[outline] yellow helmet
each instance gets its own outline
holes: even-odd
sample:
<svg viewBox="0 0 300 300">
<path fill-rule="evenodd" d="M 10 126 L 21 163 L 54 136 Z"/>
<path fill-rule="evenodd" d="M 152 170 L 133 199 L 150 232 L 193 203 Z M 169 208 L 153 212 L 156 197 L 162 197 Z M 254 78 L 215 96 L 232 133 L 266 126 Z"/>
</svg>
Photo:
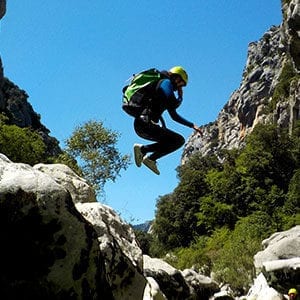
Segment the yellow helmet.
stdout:
<svg viewBox="0 0 300 300">
<path fill-rule="evenodd" d="M 172 67 L 169 71 L 170 73 L 179 75 L 185 83 L 187 86 L 188 80 L 188 75 L 186 71 L 180 66 L 176 66 Z"/>
<path fill-rule="evenodd" d="M 288 295 L 293 294 L 297 295 L 297 290 L 295 288 L 291 288 L 288 292 Z"/>
</svg>

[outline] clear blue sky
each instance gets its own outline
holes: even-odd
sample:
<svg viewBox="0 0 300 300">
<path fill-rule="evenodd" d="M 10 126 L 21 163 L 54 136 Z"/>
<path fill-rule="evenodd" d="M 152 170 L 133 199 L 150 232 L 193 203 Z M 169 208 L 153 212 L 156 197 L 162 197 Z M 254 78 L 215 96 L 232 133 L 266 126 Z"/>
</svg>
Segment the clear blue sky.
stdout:
<svg viewBox="0 0 300 300">
<path fill-rule="evenodd" d="M 133 142 L 144 142 L 134 134 L 131 118 L 121 111 L 121 90 L 126 80 L 134 73 L 147 68 L 167 69 L 175 65 L 183 65 L 188 72 L 190 80 L 184 92 L 184 101 L 178 112 L 187 119 L 199 125 L 203 125 L 215 120 L 233 91 L 239 87 L 246 61 L 248 44 L 261 38 L 272 25 L 279 25 L 282 21 L 280 0 L 197 0 L 178 1 L 174 0 L 127 0 L 102 1 L 56 0 L 49 1 L 31 0 L 8 0 L 6 15 L 0 24 L 0 33 L 1 45 L 0 49 L 5 75 L 27 93 L 34 110 L 42 116 L 41 121 L 60 142 L 61 147 L 65 146 L 63 141 L 70 136 L 75 127 L 89 120 L 102 120 L 106 127 L 121 133 L 118 146 L 121 153 L 132 153 Z M 133 163 L 115 182 L 105 185 L 106 196 L 105 203 L 113 208 L 127 221 L 137 224 L 154 218 L 157 200 L 159 196 L 171 193 L 178 183 L 175 169 L 180 163 L 182 149 L 159 161 L 160 177 L 154 174 L 144 167 L 136 168 Z M 193 131 L 166 118 L 168 127 L 179 132 L 188 138 Z"/>
</svg>

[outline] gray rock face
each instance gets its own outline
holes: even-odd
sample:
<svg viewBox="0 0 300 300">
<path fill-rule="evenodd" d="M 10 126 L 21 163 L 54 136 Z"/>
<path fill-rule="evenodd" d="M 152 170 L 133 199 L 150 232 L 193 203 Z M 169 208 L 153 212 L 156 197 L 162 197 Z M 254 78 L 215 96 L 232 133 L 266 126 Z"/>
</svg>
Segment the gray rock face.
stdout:
<svg viewBox="0 0 300 300">
<path fill-rule="evenodd" d="M 66 166 L 59 164 L 48 165 L 39 164 L 32 167 L 26 164 L 12 162 L 0 153 L 0 228 L 2 240 L 0 260 L 1 268 L 0 285 L 2 298 L 18 299 L 23 295 L 31 299 L 111 299 L 120 300 L 143 299 L 147 300 L 170 299 L 208 299 L 214 292 L 219 290 L 216 282 L 192 270 L 179 271 L 161 260 L 143 256 L 135 237 L 133 229 L 120 218 L 111 208 L 96 201 L 94 195 L 84 179 L 80 178 Z"/>
<path fill-rule="evenodd" d="M 71 195 L 72 199 L 75 204 L 77 203 L 92 202 L 96 202 L 96 197 L 95 192 L 87 183 L 84 179 L 80 177 L 67 166 L 62 164 L 36 164 L 33 168 L 51 176 L 57 183 L 61 185 L 69 191 Z"/>
<path fill-rule="evenodd" d="M 294 258 L 300 258 L 300 225 L 287 231 L 275 233 L 271 237 L 267 239 L 262 242 L 262 246 L 264 247 L 264 250 L 256 254 L 255 259 L 255 267 L 258 269 L 262 269 L 267 261 L 271 261 L 282 260 L 286 260 Z"/>
<path fill-rule="evenodd" d="M 33 109 L 31 105 L 28 101 L 28 96 L 26 92 L 22 90 L 16 85 L 4 77 L 2 62 L 0 56 L 0 114 L 3 114 L 9 119 L 9 123 L 16 125 L 22 128 L 29 127 L 40 135 L 45 143 L 47 152 L 49 156 L 54 156 L 62 152 L 59 146 L 59 143 L 57 139 L 49 135 L 50 131 L 41 123 L 40 119 L 40 115 L 36 113 Z M 3 2 L 0 1 L 0 10 Z"/>
<path fill-rule="evenodd" d="M 280 126 L 292 129 L 296 120 L 300 120 L 300 84 L 299 77 L 289 81 L 289 90 L 288 95 L 280 95 L 276 101 L 273 99 L 274 93 L 282 80 L 280 76 L 285 66 L 289 63 L 295 74 L 299 73 L 300 67 L 300 24 L 299 26 L 300 15 L 299 4 L 297 0 L 293 0 L 283 5 L 283 14 L 285 18 L 283 22 L 280 26 L 272 26 L 259 41 L 248 44 L 248 55 L 241 82 L 240 87 L 234 91 L 214 122 L 204 126 L 204 135 L 202 139 L 196 134 L 192 134 L 186 144 L 182 158 L 182 164 L 195 152 L 199 152 L 203 155 L 214 153 L 221 149 L 230 149 L 243 147 L 245 137 L 252 131 L 256 124 L 274 122 Z"/>
<path fill-rule="evenodd" d="M 47 147 L 47 152 L 49 156 L 54 156 L 62 152 L 58 145 L 60 143 L 54 138 L 49 135 L 50 131 L 41 123 L 40 119 L 40 115 L 36 113 L 33 109 L 31 105 L 28 101 L 28 97 L 27 93 L 3 76 L 3 71 L 1 61 L 0 62 L 0 113 L 5 115 L 9 120 L 10 124 L 16 125 L 21 128 L 28 127 L 35 131 L 41 136 Z"/>
<path fill-rule="evenodd" d="M 260 273 L 255 280 L 253 285 L 249 291 L 246 299 L 249 300 L 283 300 L 284 298 L 282 294 L 277 291 L 273 288 L 269 286 L 263 274 L 261 273 Z"/>
<path fill-rule="evenodd" d="M 147 282 L 143 274 L 143 263 L 142 252 L 138 246 L 133 230 L 128 224 L 124 223 L 112 209 L 99 203 L 78 203 L 76 207 L 86 220 L 90 222 L 97 233 L 99 246 L 105 262 L 105 268 L 110 288 L 115 299 L 120 300 L 143 299 L 144 290 Z"/>
<path fill-rule="evenodd" d="M 160 289 L 166 299 L 209 299 L 215 292 L 219 290 L 218 284 L 210 278 L 202 275 L 191 269 L 187 269 L 183 271 L 178 270 L 173 267 L 164 261 L 160 259 L 154 258 L 144 255 L 144 273 L 150 283 L 156 282 Z"/>
<path fill-rule="evenodd" d="M 274 234 L 269 238 L 263 241 L 262 243 L 264 250 L 256 254 L 254 258 L 254 262 L 257 272 L 262 272 L 265 276 L 270 286 L 275 287 L 279 291 L 283 293 L 287 291 L 291 287 L 300 288 L 299 280 L 300 276 L 300 224 L 291 229 L 283 232 L 279 232 Z"/>
<path fill-rule="evenodd" d="M 59 146 L 59 143 L 57 139 L 49 135 L 50 131 L 41 123 L 40 119 L 40 115 L 36 113 L 33 109 L 31 105 L 28 101 L 28 95 L 16 85 L 6 78 L 4 76 L 2 61 L 0 56 L 0 114 L 3 114 L 9 119 L 9 123 L 16 125 L 22 128 L 25 127 L 29 127 L 40 135 L 45 143 L 46 147 L 47 154 L 50 156 L 54 156 L 59 154 L 62 152 Z M 5 15 L 6 11 L 6 0 L 0 0 L 0 19 Z"/>
<path fill-rule="evenodd" d="M 95 299 L 101 295 L 106 295 L 108 299 L 112 299 L 103 267 L 103 262 L 97 241 L 96 233 L 90 224 L 86 222 L 80 213 L 76 210 L 69 192 L 49 176 L 25 164 L 14 164 L 1 154 L 0 159 L 0 189 L 1 255 L 1 274 L 0 278 L 1 296 L 5 299 L 24 299 L 25 294 L 31 299 Z"/>
</svg>

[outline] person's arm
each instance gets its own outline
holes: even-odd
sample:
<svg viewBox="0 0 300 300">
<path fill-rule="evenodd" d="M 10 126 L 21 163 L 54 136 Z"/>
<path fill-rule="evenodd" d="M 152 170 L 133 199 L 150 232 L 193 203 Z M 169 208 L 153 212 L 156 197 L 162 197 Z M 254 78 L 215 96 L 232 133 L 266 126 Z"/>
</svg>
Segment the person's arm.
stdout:
<svg viewBox="0 0 300 300">
<path fill-rule="evenodd" d="M 203 136 L 203 132 L 201 128 L 194 124 L 193 127 L 194 130 L 198 132 L 201 136 L 202 137 Z"/>
<path fill-rule="evenodd" d="M 196 131 L 202 136 L 203 136 L 203 133 L 200 127 L 199 127 L 193 123 L 185 119 L 181 116 L 179 115 L 175 109 L 168 109 L 168 112 L 173 120 L 185 126 L 192 128 Z"/>
<path fill-rule="evenodd" d="M 178 88 L 178 97 L 177 99 L 174 93 L 173 88 L 173 87 L 170 80 L 164 80 L 160 83 L 159 92 L 161 93 L 161 97 L 165 97 L 166 101 L 171 105 L 171 108 L 168 108 L 168 112 L 173 120 L 185 126 L 192 128 L 196 131 L 202 136 L 203 134 L 201 129 L 196 125 L 180 116 L 177 112 L 176 109 L 181 103 L 183 96 L 183 92 L 182 88 Z"/>
</svg>

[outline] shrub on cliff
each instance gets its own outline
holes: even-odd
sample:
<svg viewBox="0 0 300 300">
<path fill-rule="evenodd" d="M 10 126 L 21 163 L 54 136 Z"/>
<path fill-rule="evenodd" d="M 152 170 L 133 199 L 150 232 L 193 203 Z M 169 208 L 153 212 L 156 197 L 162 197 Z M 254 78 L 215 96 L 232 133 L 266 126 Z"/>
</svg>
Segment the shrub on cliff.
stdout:
<svg viewBox="0 0 300 300">
<path fill-rule="evenodd" d="M 46 147 L 40 135 L 29 128 L 21 128 L 15 125 L 9 125 L 0 123 L 0 153 L 5 154 L 8 158 L 14 162 L 19 162 L 26 163 L 32 165 L 45 161 L 47 159 L 45 156 L 45 151 Z"/>
</svg>

